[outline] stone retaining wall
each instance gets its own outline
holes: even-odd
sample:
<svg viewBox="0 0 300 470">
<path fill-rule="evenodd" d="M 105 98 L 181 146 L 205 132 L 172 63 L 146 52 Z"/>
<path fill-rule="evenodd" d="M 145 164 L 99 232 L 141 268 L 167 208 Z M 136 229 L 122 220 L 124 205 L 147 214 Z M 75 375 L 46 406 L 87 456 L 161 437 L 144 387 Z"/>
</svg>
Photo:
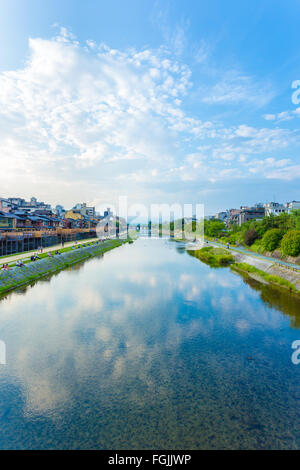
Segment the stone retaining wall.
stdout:
<svg viewBox="0 0 300 470">
<path fill-rule="evenodd" d="M 11 268 L 7 271 L 3 270 L 0 271 L 0 294 L 7 291 L 28 283 L 43 276 L 50 274 L 93 256 L 99 255 L 111 249 L 121 245 L 125 242 L 113 240 L 81 248 L 77 248 L 61 254 L 45 258 L 26 264 L 22 267 L 15 267 Z"/>
</svg>

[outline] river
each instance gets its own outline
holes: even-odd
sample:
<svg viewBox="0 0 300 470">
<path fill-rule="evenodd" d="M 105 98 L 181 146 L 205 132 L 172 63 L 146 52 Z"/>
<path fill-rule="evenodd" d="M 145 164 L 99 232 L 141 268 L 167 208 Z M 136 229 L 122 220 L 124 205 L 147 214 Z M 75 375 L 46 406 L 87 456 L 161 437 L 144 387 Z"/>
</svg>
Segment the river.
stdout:
<svg viewBox="0 0 300 470">
<path fill-rule="evenodd" d="M 181 244 L 163 239 L 151 240 L 141 238 L 131 245 L 126 245 L 8 295 L 0 300 L 0 339 L 6 343 L 6 365 L 0 365 L 0 449 L 294 449 L 300 447 L 300 366 L 292 363 L 292 342 L 300 339 L 300 302 L 291 295 L 246 279 L 227 268 L 213 269 L 187 254 Z"/>
</svg>

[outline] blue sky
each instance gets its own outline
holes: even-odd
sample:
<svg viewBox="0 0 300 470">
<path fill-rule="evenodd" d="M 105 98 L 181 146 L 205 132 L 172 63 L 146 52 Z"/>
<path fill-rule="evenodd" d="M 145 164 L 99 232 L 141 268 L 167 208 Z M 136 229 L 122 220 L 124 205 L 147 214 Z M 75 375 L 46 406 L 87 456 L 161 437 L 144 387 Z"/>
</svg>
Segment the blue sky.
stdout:
<svg viewBox="0 0 300 470">
<path fill-rule="evenodd" d="M 74 0 L 0 0 L 0 115 L 1 195 L 36 196 L 53 204 L 62 203 L 68 207 L 81 200 L 97 205 L 116 203 L 118 195 L 128 195 L 129 202 L 148 203 L 205 203 L 206 213 L 256 202 L 299 200 L 300 101 L 292 100 L 292 83 L 300 78 L 300 5 L 298 1 L 257 1 L 143 0 L 78 1 Z"/>
</svg>

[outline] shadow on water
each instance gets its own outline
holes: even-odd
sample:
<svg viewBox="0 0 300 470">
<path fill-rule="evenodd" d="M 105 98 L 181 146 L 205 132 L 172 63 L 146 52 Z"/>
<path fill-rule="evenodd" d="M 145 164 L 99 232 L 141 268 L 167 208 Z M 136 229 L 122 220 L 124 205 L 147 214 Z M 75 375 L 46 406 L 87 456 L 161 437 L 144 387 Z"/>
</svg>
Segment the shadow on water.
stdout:
<svg viewBox="0 0 300 470">
<path fill-rule="evenodd" d="M 260 282 L 254 279 L 245 273 L 232 271 L 233 274 L 242 277 L 245 284 L 246 284 L 259 293 L 262 301 L 271 308 L 275 308 L 290 318 L 290 324 L 291 328 L 300 328 L 300 297 L 282 288 Z M 227 266 L 215 265 L 200 257 L 198 252 L 193 252 L 187 251 L 189 255 L 194 257 L 212 269 L 223 269 Z"/>
</svg>

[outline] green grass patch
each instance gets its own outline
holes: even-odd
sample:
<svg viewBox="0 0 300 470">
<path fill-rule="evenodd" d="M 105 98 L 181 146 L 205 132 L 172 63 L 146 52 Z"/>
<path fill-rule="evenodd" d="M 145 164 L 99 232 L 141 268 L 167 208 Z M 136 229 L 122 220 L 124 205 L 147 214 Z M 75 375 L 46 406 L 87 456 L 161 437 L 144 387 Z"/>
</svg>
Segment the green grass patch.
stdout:
<svg viewBox="0 0 300 470">
<path fill-rule="evenodd" d="M 249 249 L 254 252 L 262 254 L 264 253 L 264 250 L 262 246 L 259 241 L 256 242 L 249 247 L 246 248 Z"/>
<path fill-rule="evenodd" d="M 53 248 L 51 247 L 44 248 L 45 251 L 42 253 L 36 250 L 35 252 L 24 252 L 23 254 L 28 256 L 24 256 L 24 258 L 20 258 L 24 264 L 32 263 L 31 259 L 27 259 L 29 256 L 29 258 L 34 254 L 32 253 L 37 253 L 40 259 L 50 258 L 49 257 L 48 253 L 50 252 L 54 255 L 52 256 L 58 256 L 54 254 L 56 251 L 61 254 L 64 253 L 71 252 L 75 252 L 79 250 L 81 248 L 83 248 L 87 246 L 103 246 L 100 244 L 97 245 L 96 241 L 89 242 L 87 238 L 87 240 L 83 240 L 79 242 L 76 246 L 75 244 L 75 243 L 71 246 L 66 247 L 53 250 Z M 16 266 L 16 262 L 9 262 L 9 267 L 14 267 Z M 114 242 L 115 241 L 119 244 L 118 240 L 110 240 L 110 242 Z M 17 256 L 17 254 L 13 255 L 11 256 Z M 75 246 L 75 247 L 76 248 L 72 248 L 72 246 Z M 104 242 L 102 243 L 106 243 L 108 242 Z M 53 251 L 50 250 L 52 249 Z"/>
<path fill-rule="evenodd" d="M 210 246 L 201 248 L 200 250 L 188 250 L 188 253 L 193 256 L 212 267 L 225 267 L 231 265 L 235 261 L 234 257 L 222 248 L 217 248 Z"/>
</svg>

